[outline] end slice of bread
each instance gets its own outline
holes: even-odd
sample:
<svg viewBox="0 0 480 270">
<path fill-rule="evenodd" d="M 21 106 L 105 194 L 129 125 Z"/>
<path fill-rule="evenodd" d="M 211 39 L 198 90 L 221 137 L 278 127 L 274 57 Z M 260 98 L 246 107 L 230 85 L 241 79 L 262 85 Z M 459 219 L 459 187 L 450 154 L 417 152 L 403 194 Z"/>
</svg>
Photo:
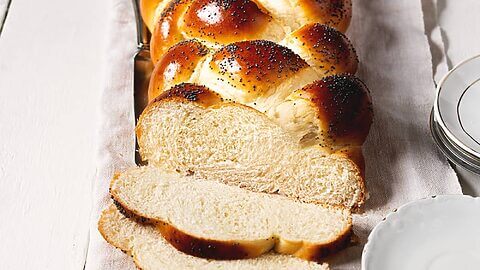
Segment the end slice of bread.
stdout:
<svg viewBox="0 0 480 270">
<path fill-rule="evenodd" d="M 242 187 L 251 191 L 280 194 L 303 202 L 341 206 L 351 209 L 357 209 L 363 205 L 366 193 L 363 177 L 363 164 L 357 164 L 342 153 L 333 153 L 316 145 L 303 148 L 296 138 L 262 113 L 244 105 L 224 102 L 210 90 L 201 86 L 189 84 L 177 85 L 149 105 L 140 118 L 137 128 L 137 135 L 142 158 L 150 164 L 168 171 L 176 171 L 184 175 L 192 174 L 207 180 L 216 180 L 229 185 Z"/>
<path fill-rule="evenodd" d="M 160 169 L 152 167 L 139 167 L 125 172 L 116 176 L 111 182 L 110 193 L 116 203 L 129 214 L 154 224 L 167 241 L 180 251 L 199 257 L 214 259 L 241 259 L 257 257 L 273 249 L 279 253 L 292 255 L 311 261 L 319 261 L 349 244 L 352 231 L 352 223 L 350 211 L 344 208 L 324 207 L 319 205 L 296 202 L 281 196 L 254 192 L 213 181 L 209 181 L 176 174 L 167 174 Z"/>
<path fill-rule="evenodd" d="M 269 253 L 254 259 L 224 261 L 204 259 L 188 255 L 177 250 L 167 242 L 156 228 L 152 225 L 138 223 L 122 215 L 114 205 L 111 205 L 103 211 L 98 224 L 98 229 L 107 242 L 131 256 L 139 269 L 148 270 L 192 270 L 196 269 L 205 270 L 231 269 L 232 270 L 276 270 L 284 269 L 313 270 L 329 270 L 328 264 L 319 264 L 302 260 L 292 256 Z"/>
</svg>

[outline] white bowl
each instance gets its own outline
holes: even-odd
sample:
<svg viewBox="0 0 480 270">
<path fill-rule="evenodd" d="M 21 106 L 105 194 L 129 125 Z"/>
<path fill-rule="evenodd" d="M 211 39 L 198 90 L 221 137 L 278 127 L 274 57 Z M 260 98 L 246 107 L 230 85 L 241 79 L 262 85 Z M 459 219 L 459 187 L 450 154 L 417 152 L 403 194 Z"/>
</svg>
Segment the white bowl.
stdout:
<svg viewBox="0 0 480 270">
<path fill-rule="evenodd" d="M 480 198 L 460 195 L 445 195 L 419 200 L 405 205 L 389 215 L 373 229 L 363 250 L 362 263 L 362 270 L 480 270 Z"/>
</svg>

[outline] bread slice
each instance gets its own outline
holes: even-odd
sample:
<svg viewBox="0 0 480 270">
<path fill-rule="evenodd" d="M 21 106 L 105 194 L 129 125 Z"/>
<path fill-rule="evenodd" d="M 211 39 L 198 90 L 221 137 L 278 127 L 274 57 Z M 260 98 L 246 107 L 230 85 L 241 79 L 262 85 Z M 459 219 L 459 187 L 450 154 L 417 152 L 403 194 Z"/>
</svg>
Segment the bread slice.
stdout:
<svg viewBox="0 0 480 270">
<path fill-rule="evenodd" d="M 116 204 L 129 214 L 155 224 L 157 228 L 169 243 L 182 252 L 199 257 L 214 259 L 240 259 L 257 257 L 273 249 L 279 253 L 292 255 L 311 261 L 318 261 L 344 247 L 349 243 L 352 232 L 352 224 L 350 211 L 343 208 L 325 207 L 318 205 L 296 202 L 281 196 L 253 192 L 213 181 L 207 181 L 190 176 L 181 176 L 177 174 L 168 174 L 157 168 L 147 166 L 131 169 L 115 177 L 111 182 L 110 193 Z"/>
<path fill-rule="evenodd" d="M 328 264 L 320 264 L 299 259 L 292 256 L 269 253 L 254 259 L 224 261 L 214 260 L 209 260 L 188 255 L 177 250 L 166 241 L 155 227 L 151 225 L 138 223 L 122 215 L 114 205 L 110 205 L 101 215 L 98 225 L 98 229 L 107 242 L 131 256 L 138 268 L 145 270 L 190 270 L 197 269 L 206 270 L 213 269 L 217 270 L 221 269 L 242 270 L 258 270 L 262 269 L 269 270 L 287 269 L 310 270 L 329 270 Z"/>
<path fill-rule="evenodd" d="M 252 191 L 270 193 L 277 193 L 303 202 L 343 206 L 350 209 L 359 208 L 365 201 L 365 189 L 363 177 L 363 158 L 350 159 L 349 156 L 362 157 L 360 147 L 345 148 L 333 154 L 318 146 L 302 147 L 294 137 L 262 113 L 249 107 L 235 103 L 222 102 L 221 98 L 213 92 L 204 87 L 190 84 L 181 84 L 166 92 L 153 101 L 142 114 L 137 125 L 137 135 L 141 157 L 150 164 L 168 171 L 176 171 L 185 175 L 193 174 L 203 179 L 219 181 L 229 185 L 242 187 Z"/>
</svg>

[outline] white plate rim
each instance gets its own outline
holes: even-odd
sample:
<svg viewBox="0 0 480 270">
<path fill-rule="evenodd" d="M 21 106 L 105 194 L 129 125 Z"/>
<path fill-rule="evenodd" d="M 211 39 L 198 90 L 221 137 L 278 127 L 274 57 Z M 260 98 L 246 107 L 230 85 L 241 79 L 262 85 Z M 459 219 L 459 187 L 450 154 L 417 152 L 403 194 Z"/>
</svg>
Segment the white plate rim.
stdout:
<svg viewBox="0 0 480 270">
<path fill-rule="evenodd" d="M 455 72 L 465 64 L 480 57 L 480 54 L 469 58 L 462 61 L 456 65 L 441 79 L 436 88 L 436 93 L 434 105 L 434 114 L 436 121 L 449 138 L 451 140 L 461 148 L 470 154 L 480 159 L 480 153 L 466 145 L 460 140 L 449 130 L 444 121 L 440 113 L 439 104 L 439 99 L 444 82 Z M 479 78 L 480 80 L 480 73 Z"/>
<path fill-rule="evenodd" d="M 475 201 L 476 200 L 480 200 L 480 197 L 473 197 L 469 195 L 455 194 L 448 195 L 435 195 L 416 200 L 407 203 L 395 209 L 391 212 L 386 215 L 373 229 L 370 233 L 368 237 L 367 242 L 364 247 L 362 252 L 361 265 L 361 270 L 367 270 L 366 265 L 368 261 L 370 247 L 375 240 L 376 235 L 377 235 L 379 230 L 394 216 L 401 214 L 405 211 L 405 209 L 413 205 L 417 204 L 422 203 L 428 200 L 435 201 L 440 201 L 450 199 L 463 199 Z"/>
</svg>

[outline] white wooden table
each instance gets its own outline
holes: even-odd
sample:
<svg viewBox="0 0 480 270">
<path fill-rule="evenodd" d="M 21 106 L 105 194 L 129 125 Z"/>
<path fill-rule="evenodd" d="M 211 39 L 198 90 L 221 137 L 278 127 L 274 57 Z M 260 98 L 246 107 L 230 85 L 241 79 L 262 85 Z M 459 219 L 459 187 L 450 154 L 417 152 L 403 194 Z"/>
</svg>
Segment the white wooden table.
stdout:
<svg viewBox="0 0 480 270">
<path fill-rule="evenodd" d="M 95 172 L 95 141 L 99 118 L 98 105 L 102 88 L 102 74 L 105 65 L 103 56 L 108 16 L 107 1 L 87 0 L 80 1 L 68 0 L 12 0 L 0 38 L 0 216 L 0 269 L 82 269 L 86 258 L 89 232 L 88 228 L 91 203 L 91 190 Z M 480 20 L 477 15 L 480 10 L 480 0 L 437 0 L 439 5 L 438 20 L 443 28 L 449 65 L 455 64 L 471 55 L 480 54 Z M 459 170 L 465 193 L 480 196 L 480 178 Z M 0 25 L 5 11 L 9 0 L 0 0 Z M 436 0 L 424 0 L 426 10 Z"/>
</svg>

